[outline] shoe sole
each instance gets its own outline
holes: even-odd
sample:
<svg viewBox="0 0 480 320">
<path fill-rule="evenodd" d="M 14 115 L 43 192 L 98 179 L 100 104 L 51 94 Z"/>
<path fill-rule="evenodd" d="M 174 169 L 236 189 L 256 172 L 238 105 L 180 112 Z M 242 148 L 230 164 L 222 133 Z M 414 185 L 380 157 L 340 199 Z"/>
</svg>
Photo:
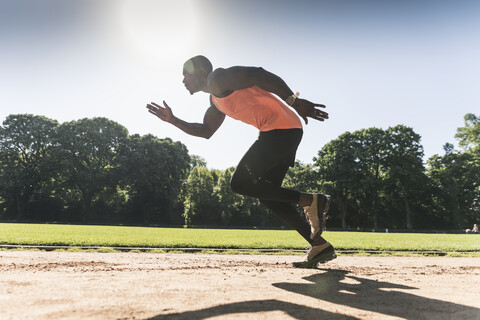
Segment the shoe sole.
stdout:
<svg viewBox="0 0 480 320">
<path fill-rule="evenodd" d="M 316 269 L 318 264 L 322 264 L 332 260 L 336 258 L 337 256 L 333 250 L 325 253 L 320 253 L 310 261 L 294 262 L 292 267 L 299 268 Z"/>
</svg>

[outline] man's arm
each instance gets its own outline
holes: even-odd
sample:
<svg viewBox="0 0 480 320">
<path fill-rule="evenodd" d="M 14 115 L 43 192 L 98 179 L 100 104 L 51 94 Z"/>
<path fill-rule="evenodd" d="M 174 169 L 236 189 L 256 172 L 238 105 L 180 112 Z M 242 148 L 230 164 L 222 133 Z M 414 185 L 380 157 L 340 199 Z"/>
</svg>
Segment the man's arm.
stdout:
<svg viewBox="0 0 480 320">
<path fill-rule="evenodd" d="M 283 79 L 276 75 L 261 68 L 251 67 L 242 67 L 238 66 L 225 69 L 217 69 L 208 77 L 208 88 L 211 93 L 218 97 L 223 97 L 228 95 L 234 91 L 255 86 L 257 86 L 266 91 L 273 93 L 285 101 L 289 96 L 293 95 L 293 91 L 288 86 Z M 308 122 L 307 116 L 318 120 L 323 121 L 328 118 L 328 113 L 315 108 L 325 108 L 324 104 L 315 104 L 307 100 L 297 98 L 291 107 L 295 109 L 307 124 Z"/>
<path fill-rule="evenodd" d="M 266 91 L 274 93 L 282 99 L 286 100 L 288 96 L 293 95 L 292 91 L 282 79 L 274 74 L 267 71 L 260 67 L 245 67 L 237 66 L 226 69 L 218 68 L 208 77 L 208 88 L 211 93 L 218 97 L 223 97 L 234 91 L 251 87 L 256 85 Z"/>
<path fill-rule="evenodd" d="M 189 123 L 174 116 L 172 111 L 165 101 L 163 101 L 164 107 L 161 106 L 153 102 L 151 104 L 147 104 L 147 108 L 149 112 L 164 121 L 172 124 L 186 133 L 195 136 L 202 137 L 208 139 L 216 132 L 223 122 L 226 116 L 218 110 L 215 106 L 211 105 L 207 110 L 204 116 L 203 123 Z"/>
</svg>

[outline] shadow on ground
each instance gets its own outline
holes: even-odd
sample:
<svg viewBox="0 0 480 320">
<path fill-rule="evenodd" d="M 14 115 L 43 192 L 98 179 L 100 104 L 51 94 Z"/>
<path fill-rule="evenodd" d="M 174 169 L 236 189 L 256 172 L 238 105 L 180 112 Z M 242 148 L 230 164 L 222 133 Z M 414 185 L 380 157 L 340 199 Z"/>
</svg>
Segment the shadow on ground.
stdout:
<svg viewBox="0 0 480 320">
<path fill-rule="evenodd" d="M 271 300 L 257 300 L 226 304 L 198 310 L 155 316 L 149 320 L 180 319 L 204 319 L 212 317 L 241 313 L 251 313 L 254 320 L 254 313 L 259 313 L 273 311 L 282 311 L 288 314 L 295 319 L 331 319 L 336 320 L 359 319 L 357 318 L 329 312 L 319 309 L 273 299 Z"/>
<path fill-rule="evenodd" d="M 324 273 L 316 274 L 303 278 L 311 283 L 277 283 L 272 286 L 318 299 L 319 303 L 326 301 L 334 303 L 340 306 L 346 306 L 375 313 L 409 319 L 480 319 L 480 309 L 450 302 L 429 298 L 397 290 L 414 290 L 418 288 L 391 283 L 372 280 L 348 275 L 349 271 L 324 269 Z"/>
<path fill-rule="evenodd" d="M 307 296 L 319 300 L 316 308 L 273 299 L 269 300 L 257 300 L 225 304 L 203 309 L 155 316 L 150 320 L 177 319 L 204 319 L 212 317 L 240 313 L 257 313 L 273 311 L 282 311 L 296 319 L 358 319 L 358 318 L 322 310 L 322 302 L 326 301 L 337 304 L 339 308 L 345 306 L 374 313 L 408 319 L 480 319 L 480 309 L 445 301 L 427 298 L 398 290 L 414 290 L 418 288 L 391 283 L 372 280 L 348 275 L 349 271 L 341 270 L 322 269 L 321 273 L 302 278 L 310 283 L 274 283 L 273 286 L 290 292 Z"/>
</svg>

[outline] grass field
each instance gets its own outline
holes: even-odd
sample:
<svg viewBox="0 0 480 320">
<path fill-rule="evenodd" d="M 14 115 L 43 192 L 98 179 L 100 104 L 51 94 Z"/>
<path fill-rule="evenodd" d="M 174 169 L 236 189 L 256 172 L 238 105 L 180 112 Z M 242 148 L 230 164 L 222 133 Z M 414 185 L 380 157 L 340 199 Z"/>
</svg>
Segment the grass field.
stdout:
<svg viewBox="0 0 480 320">
<path fill-rule="evenodd" d="M 24 224 L 0 223 L 0 244 L 82 246 L 121 247 L 176 248 L 214 248 L 237 249 L 303 249 L 309 244 L 294 231 L 290 230 L 255 230 L 233 229 L 201 229 L 179 228 L 157 228 L 114 226 L 93 226 L 46 224 Z M 476 235 L 450 234 L 427 234 L 348 232 L 325 232 L 324 237 L 334 245 L 337 250 L 386 251 L 413 251 L 470 252 L 475 254 L 480 252 L 480 236 Z"/>
</svg>

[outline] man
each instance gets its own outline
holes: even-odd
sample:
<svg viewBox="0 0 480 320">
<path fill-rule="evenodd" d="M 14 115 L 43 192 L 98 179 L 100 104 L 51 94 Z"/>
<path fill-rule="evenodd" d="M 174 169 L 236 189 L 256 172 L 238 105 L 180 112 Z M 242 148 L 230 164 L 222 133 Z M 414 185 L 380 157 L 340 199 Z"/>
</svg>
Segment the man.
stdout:
<svg viewBox="0 0 480 320">
<path fill-rule="evenodd" d="M 282 188 L 281 186 L 289 167 L 294 165 L 296 151 L 303 134 L 301 120 L 287 105 L 293 108 L 308 125 L 308 117 L 321 121 L 328 119 L 328 114 L 318 109 L 326 106 L 298 98 L 281 78 L 261 68 L 235 66 L 227 69 L 219 68 L 212 72 L 212 64 L 205 56 L 197 56 L 188 60 L 183 67 L 184 85 L 191 94 L 201 91 L 210 94 L 210 105 L 204 116 L 203 123 L 188 123 L 174 116 L 170 107 L 163 100 L 163 107 L 153 102 L 147 105 L 148 111 L 162 120 L 172 124 L 190 135 L 206 138 L 210 138 L 222 124 L 226 115 L 254 126 L 260 130 L 259 137 L 240 161 L 231 179 L 231 188 L 236 193 L 257 198 L 265 205 L 301 234 L 312 245 L 303 261 L 294 263 L 294 267 L 310 268 L 335 258 L 334 248 L 321 235 L 325 225 L 326 216 L 329 206 L 330 196 L 319 194 L 310 194 Z M 295 205 L 303 206 L 308 222 L 301 217 L 296 210 Z M 277 98 L 273 94 L 285 101 L 286 105 Z"/>
</svg>

